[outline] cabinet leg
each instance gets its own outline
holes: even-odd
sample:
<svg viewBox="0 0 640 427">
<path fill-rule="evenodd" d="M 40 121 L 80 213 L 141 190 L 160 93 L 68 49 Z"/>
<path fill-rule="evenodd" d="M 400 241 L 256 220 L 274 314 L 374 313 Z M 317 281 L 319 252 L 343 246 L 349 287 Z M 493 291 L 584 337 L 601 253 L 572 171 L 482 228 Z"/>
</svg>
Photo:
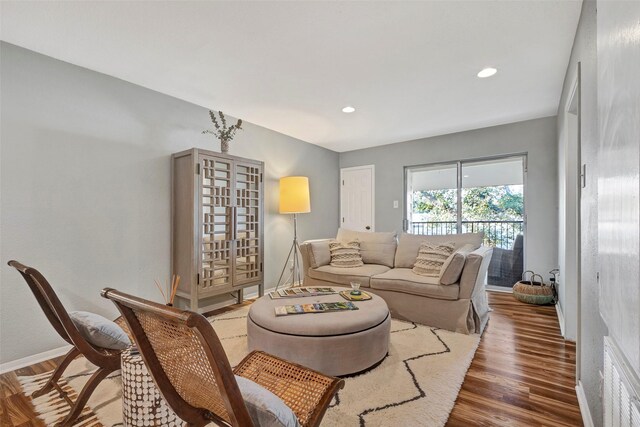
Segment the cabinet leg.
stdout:
<svg viewBox="0 0 640 427">
<path fill-rule="evenodd" d="M 237 303 L 240 304 L 243 302 L 244 298 L 243 293 L 244 295 L 244 291 L 243 289 L 239 289 L 238 292 Z"/>
<path fill-rule="evenodd" d="M 264 284 L 262 283 L 258 285 L 259 289 L 258 288 L 259 296 L 260 297 L 264 296 Z"/>
</svg>

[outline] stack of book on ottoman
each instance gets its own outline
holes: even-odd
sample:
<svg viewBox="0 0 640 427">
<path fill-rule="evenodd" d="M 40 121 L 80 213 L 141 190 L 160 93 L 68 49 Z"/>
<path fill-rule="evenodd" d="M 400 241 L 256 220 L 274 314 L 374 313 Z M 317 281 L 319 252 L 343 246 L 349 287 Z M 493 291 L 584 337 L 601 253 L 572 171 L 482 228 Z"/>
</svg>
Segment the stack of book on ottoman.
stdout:
<svg viewBox="0 0 640 427">
<path fill-rule="evenodd" d="M 333 288 L 325 287 L 312 287 L 308 288 L 292 288 L 269 292 L 270 299 L 291 298 L 300 297 L 319 296 L 333 294 L 337 293 Z"/>
<path fill-rule="evenodd" d="M 345 311 L 358 310 L 358 307 L 351 302 L 330 302 L 326 303 L 318 303 L 302 304 L 279 306 L 275 307 L 275 316 L 284 316 L 294 314 L 319 313 L 339 311 Z"/>
</svg>

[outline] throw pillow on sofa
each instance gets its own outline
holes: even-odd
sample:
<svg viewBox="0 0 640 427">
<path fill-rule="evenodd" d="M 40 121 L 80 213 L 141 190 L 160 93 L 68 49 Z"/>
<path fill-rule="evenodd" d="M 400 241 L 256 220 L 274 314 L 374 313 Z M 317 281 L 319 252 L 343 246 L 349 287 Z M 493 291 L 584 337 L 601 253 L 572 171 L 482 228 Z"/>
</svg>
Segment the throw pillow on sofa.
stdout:
<svg viewBox="0 0 640 427">
<path fill-rule="evenodd" d="M 314 269 L 324 265 L 329 265 L 331 261 L 331 258 L 328 239 L 321 240 L 314 240 L 305 242 L 308 246 L 308 250 L 309 266 Z"/>
<path fill-rule="evenodd" d="M 436 277 L 440 278 L 443 265 L 455 250 L 455 246 L 453 243 L 439 244 L 433 244 L 425 242 L 420 245 L 417 258 L 413 268 L 413 272 L 419 275 L 431 277 Z"/>
<path fill-rule="evenodd" d="M 356 267 L 363 266 L 363 261 L 360 252 L 360 243 L 357 241 L 344 242 L 330 241 L 329 244 L 331 259 L 330 265 L 334 267 Z"/>
<path fill-rule="evenodd" d="M 467 255 L 474 250 L 474 244 L 467 244 L 460 248 L 459 248 L 447 258 L 441 269 L 440 280 L 440 284 L 445 285 L 449 285 L 457 283 L 461 276 L 463 270 Z"/>
</svg>

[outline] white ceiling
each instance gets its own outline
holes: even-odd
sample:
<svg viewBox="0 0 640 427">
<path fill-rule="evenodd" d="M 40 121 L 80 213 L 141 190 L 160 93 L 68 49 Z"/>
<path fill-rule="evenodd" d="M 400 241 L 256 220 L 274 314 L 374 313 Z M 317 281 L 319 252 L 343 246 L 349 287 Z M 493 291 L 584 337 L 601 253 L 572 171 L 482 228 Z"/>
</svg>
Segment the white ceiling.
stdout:
<svg viewBox="0 0 640 427">
<path fill-rule="evenodd" d="M 271 2 L 144 1 L 60 2 L 1 1 L 1 38 L 5 41 L 226 113 L 283 133 L 339 152 L 556 114 L 561 89 L 579 17 L 582 2 L 565 0 L 528 1 L 503 1 Z M 476 72 L 487 66 L 497 67 L 498 73 L 489 79 L 477 79 Z M 356 113 L 345 114 L 340 111 L 346 104 L 357 107 Z"/>
</svg>

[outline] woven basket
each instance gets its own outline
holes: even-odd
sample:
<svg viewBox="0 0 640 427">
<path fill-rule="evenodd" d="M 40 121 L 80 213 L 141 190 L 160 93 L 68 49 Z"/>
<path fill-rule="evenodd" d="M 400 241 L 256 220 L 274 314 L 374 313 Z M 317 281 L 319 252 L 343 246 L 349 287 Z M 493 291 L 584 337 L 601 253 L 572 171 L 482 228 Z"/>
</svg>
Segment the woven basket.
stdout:
<svg viewBox="0 0 640 427">
<path fill-rule="evenodd" d="M 541 276 L 531 271 L 525 271 L 522 276 L 522 280 L 518 281 L 513 287 L 513 294 L 516 299 L 522 302 L 530 304 L 541 305 L 551 304 L 555 302 L 555 297 L 553 287 L 545 285 Z M 529 280 L 526 280 L 527 273 L 531 273 Z M 535 281 L 536 276 L 541 280 L 539 281 Z"/>
</svg>

